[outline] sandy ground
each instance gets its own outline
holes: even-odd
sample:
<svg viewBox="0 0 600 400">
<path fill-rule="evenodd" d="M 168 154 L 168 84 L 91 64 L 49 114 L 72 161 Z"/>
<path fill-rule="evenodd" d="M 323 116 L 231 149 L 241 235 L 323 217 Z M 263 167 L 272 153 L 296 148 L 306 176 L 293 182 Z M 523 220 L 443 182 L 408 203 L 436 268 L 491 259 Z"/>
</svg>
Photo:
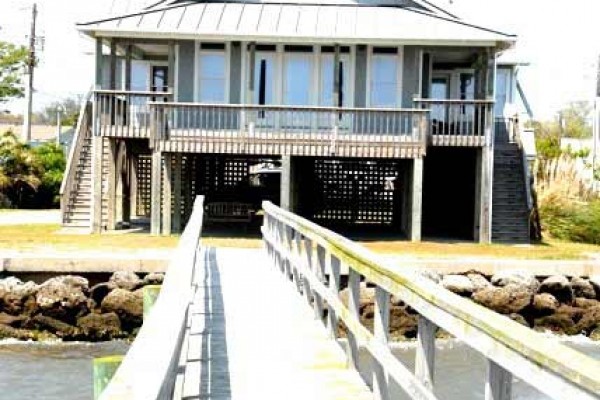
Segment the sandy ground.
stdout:
<svg viewBox="0 0 600 400">
<path fill-rule="evenodd" d="M 44 224 L 60 224 L 60 210 L 5 210 L 7 211 L 0 210 L 0 226 L 5 225 L 21 225 Z"/>
</svg>

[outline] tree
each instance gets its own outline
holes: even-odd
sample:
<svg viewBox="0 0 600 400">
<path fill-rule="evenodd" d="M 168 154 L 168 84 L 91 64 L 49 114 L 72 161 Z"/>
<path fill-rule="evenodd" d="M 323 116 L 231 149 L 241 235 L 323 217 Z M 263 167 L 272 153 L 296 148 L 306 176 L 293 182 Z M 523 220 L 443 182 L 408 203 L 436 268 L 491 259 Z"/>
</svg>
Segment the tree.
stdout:
<svg viewBox="0 0 600 400">
<path fill-rule="evenodd" d="M 587 101 L 571 102 L 567 107 L 561 110 L 560 114 L 562 117 L 563 128 L 562 132 L 562 136 L 572 138 L 592 138 L 592 128 L 590 124 L 591 105 Z"/>
<path fill-rule="evenodd" d="M 21 207 L 29 203 L 37 191 L 41 183 L 42 168 L 35 155 L 28 146 L 20 142 L 14 133 L 9 130 L 0 135 L 0 189 L 11 202 L 13 206 Z"/>
<path fill-rule="evenodd" d="M 22 80 L 27 60 L 29 55 L 28 50 L 24 47 L 1 41 L 0 42 L 0 103 L 6 101 L 11 98 L 24 96 L 24 88 Z"/>
<path fill-rule="evenodd" d="M 75 127 L 79 116 L 80 106 L 82 100 L 82 96 L 78 96 L 71 98 L 67 98 L 63 100 L 55 102 L 47 106 L 41 111 L 35 114 L 34 116 L 36 123 L 51 125 L 55 124 L 57 119 L 57 112 L 61 109 L 62 117 L 62 126 L 68 126 Z"/>
<path fill-rule="evenodd" d="M 41 169 L 41 183 L 37 192 L 35 206 L 46 208 L 56 206 L 60 204 L 60 198 L 59 194 L 64 172 L 66 167 L 66 158 L 62 147 L 53 142 L 49 142 L 33 149 L 33 152 Z"/>
</svg>

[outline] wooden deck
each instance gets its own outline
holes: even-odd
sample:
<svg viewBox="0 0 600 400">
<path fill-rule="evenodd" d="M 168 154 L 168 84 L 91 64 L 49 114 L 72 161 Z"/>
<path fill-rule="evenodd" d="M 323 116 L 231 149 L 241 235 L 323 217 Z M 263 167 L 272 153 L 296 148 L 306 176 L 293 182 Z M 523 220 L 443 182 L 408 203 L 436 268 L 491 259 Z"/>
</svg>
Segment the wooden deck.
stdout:
<svg viewBox="0 0 600 400">
<path fill-rule="evenodd" d="M 323 324 L 314 318 L 314 312 L 297 293 L 294 284 L 283 277 L 269 261 L 263 250 L 233 249 L 206 249 L 198 259 L 194 273 L 195 294 L 189 310 L 189 318 L 181 353 L 179 373 L 175 386 L 174 399 L 363 399 L 372 399 L 372 395 L 356 370 L 348 368 L 345 354 L 340 346 L 330 338 Z"/>
</svg>

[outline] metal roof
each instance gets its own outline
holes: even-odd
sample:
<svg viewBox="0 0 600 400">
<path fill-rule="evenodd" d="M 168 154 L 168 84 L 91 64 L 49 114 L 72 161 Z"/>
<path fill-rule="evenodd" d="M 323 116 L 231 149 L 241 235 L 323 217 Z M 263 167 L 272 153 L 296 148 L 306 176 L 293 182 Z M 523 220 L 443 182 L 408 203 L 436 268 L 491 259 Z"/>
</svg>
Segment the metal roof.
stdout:
<svg viewBox="0 0 600 400">
<path fill-rule="evenodd" d="M 81 31 L 95 37 L 142 37 L 146 38 L 258 40 L 277 42 L 298 42 L 303 41 L 353 43 L 386 43 L 472 45 L 476 43 L 486 45 L 502 43 L 506 45 L 515 41 L 515 36 L 468 24 L 454 18 L 437 15 L 412 8 L 393 6 L 374 6 L 367 4 L 343 4 L 338 0 L 338 4 L 282 3 L 227 2 L 180 4 L 167 7 L 146 9 L 144 11 L 78 25 Z"/>
</svg>

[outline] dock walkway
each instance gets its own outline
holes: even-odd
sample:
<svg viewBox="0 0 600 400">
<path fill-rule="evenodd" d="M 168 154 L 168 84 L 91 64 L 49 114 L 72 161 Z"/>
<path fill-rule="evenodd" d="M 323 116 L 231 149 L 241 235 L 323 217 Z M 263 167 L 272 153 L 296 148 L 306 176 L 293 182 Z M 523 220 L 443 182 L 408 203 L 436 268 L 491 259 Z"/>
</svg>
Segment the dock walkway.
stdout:
<svg viewBox="0 0 600 400">
<path fill-rule="evenodd" d="M 177 378 L 174 399 L 345 399 L 372 399 L 372 394 L 356 370 L 347 368 L 346 356 L 340 346 L 331 340 L 324 325 L 314 318 L 314 312 L 298 294 L 292 282 L 285 282 L 285 278 L 268 260 L 264 250 L 209 248 L 197 260 L 194 276 L 195 294 L 189 310 L 189 318 L 180 360 L 180 373 Z"/>
</svg>

